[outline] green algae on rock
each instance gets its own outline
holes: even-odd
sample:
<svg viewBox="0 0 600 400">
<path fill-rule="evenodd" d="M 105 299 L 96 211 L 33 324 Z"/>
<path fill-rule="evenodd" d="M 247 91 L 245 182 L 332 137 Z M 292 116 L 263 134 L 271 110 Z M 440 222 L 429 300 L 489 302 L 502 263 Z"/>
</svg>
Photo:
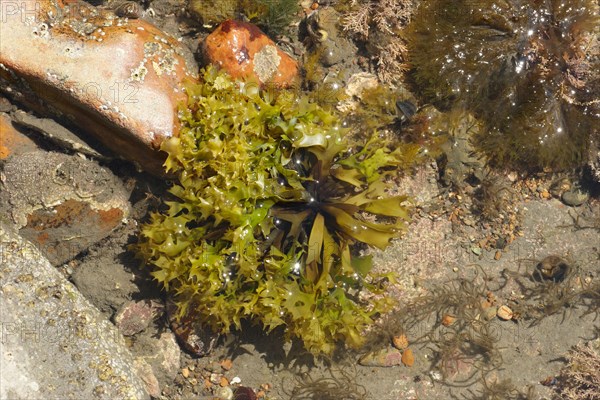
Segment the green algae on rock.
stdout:
<svg viewBox="0 0 600 400">
<path fill-rule="evenodd" d="M 598 131 L 600 80 L 599 34 L 600 30 L 599 6 L 596 1 L 588 0 L 560 1 L 556 0 L 540 1 L 506 0 L 498 1 L 435 0 L 422 3 L 410 27 L 410 42 L 414 79 L 426 100 L 433 102 L 441 108 L 466 107 L 487 125 L 474 139 L 477 146 L 488 154 L 492 165 L 532 168 L 548 167 L 561 169 L 584 165 L 591 132 Z"/>
<path fill-rule="evenodd" d="M 153 276 L 174 297 L 180 317 L 194 315 L 216 331 L 227 332 L 232 326 L 239 329 L 242 318 L 258 323 L 267 331 L 283 325 L 288 338 L 298 337 L 312 353 L 330 353 L 338 339 L 355 348 L 363 342 L 362 332 L 377 314 L 389 309 L 391 301 L 380 297 L 367 303 L 356 295 L 360 292 L 382 293 L 380 280 L 370 273 L 370 258 L 356 256 L 351 245 L 360 242 L 382 248 L 402 232 L 407 214 L 403 196 L 387 196 L 387 183 L 403 159 L 400 150 L 389 149 L 383 140 L 376 138 L 360 145 L 348 143 L 338 117 L 290 91 L 259 92 L 253 84 L 234 82 L 223 73 L 209 67 L 204 74 L 202 84 L 188 87 L 189 103 L 180 110 L 182 129 L 179 137 L 166 141 L 162 147 L 169 155 L 165 164 L 168 170 L 179 175 L 179 184 L 172 187 L 171 192 L 179 200 L 166 202 L 167 212 L 153 214 L 150 222 L 142 228 L 139 247 L 141 254 L 153 268 Z"/>
</svg>

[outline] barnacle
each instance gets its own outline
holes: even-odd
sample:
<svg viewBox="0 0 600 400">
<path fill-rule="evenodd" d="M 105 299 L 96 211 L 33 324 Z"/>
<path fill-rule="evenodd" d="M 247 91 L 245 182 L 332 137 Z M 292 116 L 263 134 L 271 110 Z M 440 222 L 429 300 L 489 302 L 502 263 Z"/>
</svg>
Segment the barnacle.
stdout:
<svg viewBox="0 0 600 400">
<path fill-rule="evenodd" d="M 410 27 L 410 47 L 415 81 L 425 99 L 443 108 L 464 108 L 473 112 L 487 127 L 474 137 L 476 145 L 488 154 L 492 164 L 528 167 L 550 167 L 559 169 L 582 165 L 585 161 L 590 135 L 599 129 L 597 121 L 600 114 L 600 67 L 599 44 L 600 22 L 598 2 L 591 0 L 558 1 L 490 0 L 471 1 L 465 0 L 435 0 L 422 3 Z"/>
<path fill-rule="evenodd" d="M 407 214 L 403 196 L 388 197 L 386 182 L 403 161 L 400 149 L 392 150 L 376 137 L 366 143 L 350 145 L 336 116 L 290 91 L 260 92 L 250 83 L 235 82 L 223 73 L 209 67 L 204 73 L 202 84 L 187 86 L 189 102 L 179 110 L 182 127 L 180 136 L 166 141 L 162 148 L 169 154 L 165 164 L 168 170 L 179 175 L 179 184 L 172 187 L 171 192 L 179 200 L 167 202 L 168 210 L 162 214 L 156 212 L 142 230 L 139 245 L 140 253 L 153 268 L 152 276 L 174 297 L 180 316 L 192 315 L 204 321 L 216 331 L 225 332 L 245 318 L 260 324 L 268 331 L 284 324 L 288 338 L 299 337 L 312 353 L 331 352 L 336 341 L 341 340 L 351 346 L 359 346 L 363 340 L 361 333 L 374 316 L 388 309 L 391 302 L 384 298 L 367 303 L 357 297 L 359 290 L 380 292 L 370 273 L 370 258 L 355 255 L 351 246 L 358 242 L 383 248 L 402 231 Z"/>
</svg>

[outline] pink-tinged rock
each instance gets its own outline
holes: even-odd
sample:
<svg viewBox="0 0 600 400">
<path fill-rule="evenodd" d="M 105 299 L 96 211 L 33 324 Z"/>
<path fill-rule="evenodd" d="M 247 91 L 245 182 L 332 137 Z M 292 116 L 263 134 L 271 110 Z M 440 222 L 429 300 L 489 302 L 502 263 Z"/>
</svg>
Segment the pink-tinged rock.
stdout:
<svg viewBox="0 0 600 400">
<path fill-rule="evenodd" d="M 121 333 L 125 336 L 131 336 L 143 331 L 148 327 L 151 322 L 160 311 L 162 307 L 158 303 L 148 300 L 143 301 L 131 301 L 124 304 L 114 317 L 114 321 Z"/>
<path fill-rule="evenodd" d="M 86 3 L 69 1 L 67 5 L 55 0 L 0 0 L 0 87 L 6 95 L 40 113 L 62 117 L 98 139 L 106 146 L 122 156 L 135 162 L 150 172 L 162 175 L 164 155 L 157 150 L 164 139 L 178 134 L 177 105 L 187 97 L 183 91 L 183 81 L 187 79 L 195 80 L 195 69 L 186 65 L 184 50 L 177 41 L 144 20 L 121 18 L 107 10 L 90 6 Z"/>
<path fill-rule="evenodd" d="M 295 60 L 277 47 L 275 43 L 264 34 L 259 28 L 252 24 L 233 20 L 228 20 L 223 23 L 205 39 L 202 45 L 202 53 L 207 62 L 222 68 L 235 78 L 244 79 L 253 79 L 262 85 L 269 84 L 281 87 L 289 87 L 298 82 L 298 66 Z"/>
<path fill-rule="evenodd" d="M 384 367 L 388 367 L 397 366 L 402 364 L 402 352 L 398 350 L 390 348 L 386 348 L 366 354 L 359 359 L 359 364 L 363 366 Z"/>
</svg>

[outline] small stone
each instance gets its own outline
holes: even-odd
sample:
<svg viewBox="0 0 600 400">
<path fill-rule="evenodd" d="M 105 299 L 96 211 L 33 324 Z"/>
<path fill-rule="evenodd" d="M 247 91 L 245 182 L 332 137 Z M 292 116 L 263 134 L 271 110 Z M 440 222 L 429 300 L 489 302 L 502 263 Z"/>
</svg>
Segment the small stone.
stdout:
<svg viewBox="0 0 600 400">
<path fill-rule="evenodd" d="M 550 185 L 549 193 L 554 196 L 554 197 L 559 198 L 567 191 L 571 190 L 572 186 L 572 183 L 570 179 L 566 178 L 560 178 L 556 180 Z"/>
<path fill-rule="evenodd" d="M 222 387 L 229 386 L 229 381 L 225 376 L 221 376 L 220 380 L 219 381 L 219 385 Z"/>
<path fill-rule="evenodd" d="M 190 375 L 190 370 L 186 367 L 181 370 L 181 373 L 184 378 L 188 378 Z"/>
<path fill-rule="evenodd" d="M 511 320 L 513 317 L 513 312 L 508 306 L 504 305 L 503 305 L 498 308 L 497 313 L 498 318 L 502 319 L 503 320 Z"/>
<path fill-rule="evenodd" d="M 293 85 L 297 82 L 299 75 L 297 62 L 284 52 L 256 26 L 250 23 L 233 20 L 228 20 L 223 23 L 204 40 L 201 47 L 203 56 L 206 62 L 224 69 L 235 79 L 254 79 L 261 85 L 270 84 L 280 87 L 288 87 Z"/>
<path fill-rule="evenodd" d="M 472 253 L 478 256 L 480 256 L 482 254 L 482 250 L 481 248 L 477 246 L 473 246 L 471 249 Z"/>
<path fill-rule="evenodd" d="M 501 256 L 502 256 L 502 252 L 499 250 L 498 249 L 495 253 L 494 258 L 496 260 L 500 260 Z"/>
<path fill-rule="evenodd" d="M 222 375 L 217 373 L 211 373 L 209 379 L 211 383 L 215 384 L 219 384 L 221 379 Z"/>
<path fill-rule="evenodd" d="M 115 324 L 124 336 L 132 336 L 142 331 L 148 327 L 154 316 L 153 308 L 151 301 L 145 300 L 147 301 L 137 301 L 139 302 L 130 301 L 124 304 L 114 317 Z"/>
<path fill-rule="evenodd" d="M 231 385 L 233 385 L 241 383 L 241 379 L 237 376 L 233 378 L 232 379 L 230 382 Z"/>
<path fill-rule="evenodd" d="M 412 351 L 409 347 L 403 351 L 401 360 L 402 364 L 408 367 L 412 367 L 414 363 L 414 356 Z"/>
<path fill-rule="evenodd" d="M 399 350 L 403 350 L 407 348 L 409 343 L 406 335 L 404 334 L 399 334 L 401 335 L 397 335 L 392 338 L 392 342 L 394 347 Z"/>
<path fill-rule="evenodd" d="M 383 367 L 387 367 L 396 366 L 401 364 L 402 354 L 399 350 L 393 349 L 384 349 L 369 353 L 360 358 L 358 364 L 364 366 Z"/>
<path fill-rule="evenodd" d="M 576 207 L 581 205 L 587 201 L 589 197 L 589 194 L 578 189 L 567 191 L 563 193 L 561 198 L 564 204 L 572 207 Z"/>
<path fill-rule="evenodd" d="M 451 325 L 456 321 L 456 317 L 448 314 L 445 314 L 442 318 L 441 324 L 446 327 Z"/>
<path fill-rule="evenodd" d="M 232 367 L 233 363 L 231 359 L 223 359 L 220 364 L 222 369 L 226 370 L 224 371 L 229 371 Z"/>
</svg>

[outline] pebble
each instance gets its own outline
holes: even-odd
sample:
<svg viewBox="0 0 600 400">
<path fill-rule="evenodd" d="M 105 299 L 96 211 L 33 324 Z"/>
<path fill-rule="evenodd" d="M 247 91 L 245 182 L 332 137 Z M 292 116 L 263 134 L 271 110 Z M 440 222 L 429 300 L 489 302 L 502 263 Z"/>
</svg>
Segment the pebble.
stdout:
<svg viewBox="0 0 600 400">
<path fill-rule="evenodd" d="M 290 56 L 278 48 L 274 42 L 269 38 L 256 26 L 250 23 L 233 20 L 227 20 L 217 27 L 204 41 L 201 45 L 201 52 L 206 62 L 224 69 L 235 79 L 255 79 L 260 85 L 270 84 L 280 87 L 289 87 L 297 83 L 299 78 L 299 70 L 297 62 Z"/>
<path fill-rule="evenodd" d="M 363 366 L 384 367 L 388 367 L 397 366 L 402 363 L 402 354 L 399 350 L 393 349 L 384 349 L 369 353 L 360 358 L 358 363 Z"/>
<path fill-rule="evenodd" d="M 392 338 L 392 342 L 394 347 L 399 350 L 403 350 L 407 348 L 409 343 L 406 335 L 404 334 L 400 334 L 402 335 L 397 335 Z"/>
<path fill-rule="evenodd" d="M 498 308 L 497 313 L 498 318 L 502 319 L 503 320 L 511 320 L 513 317 L 513 312 L 508 306 L 504 305 L 503 305 Z"/>
<path fill-rule="evenodd" d="M 455 317 L 451 315 L 447 314 L 442 317 L 441 325 L 446 326 L 446 327 L 451 325 L 456 321 L 456 317 Z"/>
<path fill-rule="evenodd" d="M 124 304 L 114 317 L 114 322 L 124 336 L 132 336 L 142 331 L 147 328 L 154 317 L 156 308 L 150 300 L 143 301 L 130 301 Z"/>
<path fill-rule="evenodd" d="M 177 339 L 184 349 L 194 355 L 200 357 L 208 355 L 214 348 L 219 337 L 219 335 L 212 332 L 210 328 L 204 325 L 196 318 L 192 315 L 186 315 L 179 320 L 177 318 L 177 307 L 171 299 L 167 299 L 167 315 L 171 328 Z M 216 367 L 219 368 L 218 363 Z"/>
<path fill-rule="evenodd" d="M 231 359 L 223 359 L 220 364 L 221 368 L 225 370 L 225 371 L 229 371 L 232 367 L 233 363 Z"/>
<path fill-rule="evenodd" d="M 578 189 L 572 189 L 574 190 L 567 191 L 562 194 L 561 198 L 564 204 L 572 207 L 576 207 L 581 205 L 587 201 L 589 197 L 589 194 Z"/>
<path fill-rule="evenodd" d="M 403 351 L 403 352 L 401 360 L 402 364 L 408 367 L 412 367 L 414 363 L 414 356 L 412 351 L 409 347 Z"/>
</svg>

